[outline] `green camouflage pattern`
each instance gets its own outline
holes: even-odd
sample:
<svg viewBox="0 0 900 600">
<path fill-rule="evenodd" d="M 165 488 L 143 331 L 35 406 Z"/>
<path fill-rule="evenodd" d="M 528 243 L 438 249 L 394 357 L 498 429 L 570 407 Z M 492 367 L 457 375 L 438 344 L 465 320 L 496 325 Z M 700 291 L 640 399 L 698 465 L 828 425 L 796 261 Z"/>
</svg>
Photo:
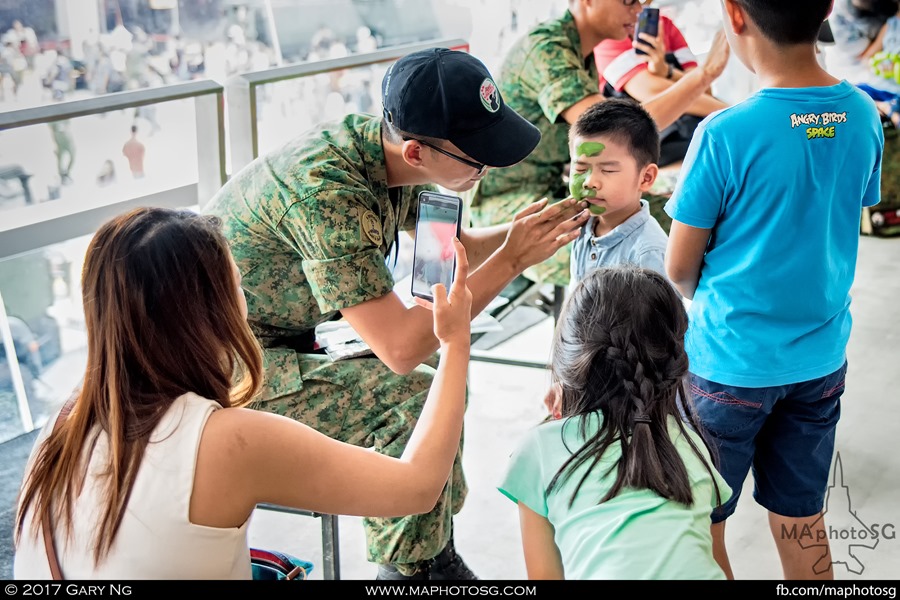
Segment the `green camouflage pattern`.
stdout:
<svg viewBox="0 0 900 600">
<path fill-rule="evenodd" d="M 884 148 L 882 162 L 881 200 L 877 206 L 879 208 L 900 208 L 900 133 L 895 127 L 889 127 L 884 130 Z"/>
<path fill-rule="evenodd" d="M 664 208 L 666 203 L 672 194 L 662 194 L 646 193 L 641 197 L 648 202 L 650 214 L 660 225 L 666 234 L 669 235 L 672 219 L 665 211 Z"/>
<path fill-rule="evenodd" d="M 426 187 L 396 188 L 394 203 L 389 196 L 381 137 L 381 118 L 364 115 L 349 115 L 340 121 L 322 126 L 257 159 L 229 180 L 203 210 L 220 218 L 242 276 L 249 312 L 248 320 L 265 347 L 275 345 L 284 337 L 303 333 L 336 316 L 339 310 L 387 294 L 395 285 L 385 260 L 400 230 L 414 230 L 417 194 Z"/>
<path fill-rule="evenodd" d="M 861 222 L 861 233 L 883 237 L 895 237 L 900 236 L 900 225 L 885 220 L 880 213 L 900 210 L 900 131 L 891 125 L 884 127 L 884 146 L 882 160 L 881 183 L 881 197 L 878 204 L 864 210 Z M 872 221 L 875 214 L 882 217 L 880 221 Z"/>
<path fill-rule="evenodd" d="M 567 197 L 567 185 L 563 178 L 570 160 L 568 141 L 569 125 L 560 117 L 561 113 L 586 97 L 600 93 L 598 73 L 592 56 L 582 57 L 580 37 L 571 13 L 567 10 L 561 18 L 538 25 L 512 47 L 503 61 L 497 81 L 504 102 L 537 127 L 542 135 L 539 145 L 528 157 L 513 167 L 489 171 L 474 193 L 470 209 L 474 226 L 484 226 L 505 223 L 526 206 L 545 197 L 554 201 Z M 528 270 L 524 274 L 531 279 L 566 286 L 569 280 L 569 249 L 567 245 L 544 263 Z"/>
<path fill-rule="evenodd" d="M 399 457 L 403 451 L 424 405 L 437 365 L 437 356 L 405 376 L 397 375 L 376 357 L 352 359 L 334 362 L 322 354 L 301 354 L 281 348 L 282 360 L 276 365 L 267 365 L 266 378 L 270 382 L 269 393 L 255 404 L 255 408 L 283 415 L 307 424 L 328 436 L 358 446 L 370 448 L 388 456 Z M 452 516 L 460 512 L 467 493 L 467 486 L 462 468 L 462 442 L 449 478 L 435 509 L 429 513 L 400 518 L 368 518 L 363 520 L 366 535 L 368 560 L 380 564 L 393 563 L 402 573 L 413 574 L 417 568 L 415 563 L 434 557 L 449 542 Z M 302 379 L 302 394 L 298 394 L 296 382 Z"/>
<path fill-rule="evenodd" d="M 340 310 L 391 293 L 394 282 L 386 261 L 400 230 L 414 229 L 418 193 L 433 186 L 388 189 L 380 117 L 348 114 L 343 120 L 323 125 L 256 160 L 232 177 L 203 210 L 220 218 L 240 273 L 248 307 L 248 321 L 264 349 L 265 385 L 256 407 L 294 418 L 331 437 L 399 457 L 420 413 L 434 374 L 433 366 L 423 365 L 407 376 L 396 375 L 376 357 L 332 362 L 326 355 L 297 353 L 293 339 L 338 316 Z M 460 509 L 467 492 L 458 456 L 452 475 L 433 512 L 396 519 L 366 519 L 369 559 L 375 563 L 394 563 L 400 571 L 437 554 L 449 540 L 450 518 Z"/>
</svg>

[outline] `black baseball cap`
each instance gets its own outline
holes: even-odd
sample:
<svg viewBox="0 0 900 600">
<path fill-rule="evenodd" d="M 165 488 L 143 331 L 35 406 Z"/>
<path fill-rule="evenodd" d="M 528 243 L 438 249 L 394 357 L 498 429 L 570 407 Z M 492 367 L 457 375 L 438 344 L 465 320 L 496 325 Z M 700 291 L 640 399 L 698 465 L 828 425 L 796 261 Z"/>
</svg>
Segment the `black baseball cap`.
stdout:
<svg viewBox="0 0 900 600">
<path fill-rule="evenodd" d="M 382 82 L 382 97 L 385 118 L 397 128 L 409 134 L 425 136 L 449 141 L 476 161 L 494 167 L 506 167 L 519 162 L 534 150 L 541 138 L 539 130 L 504 103 L 496 84 L 484 64 L 470 53 L 442 48 L 434 48 L 407 54 L 389 68 Z"/>
</svg>

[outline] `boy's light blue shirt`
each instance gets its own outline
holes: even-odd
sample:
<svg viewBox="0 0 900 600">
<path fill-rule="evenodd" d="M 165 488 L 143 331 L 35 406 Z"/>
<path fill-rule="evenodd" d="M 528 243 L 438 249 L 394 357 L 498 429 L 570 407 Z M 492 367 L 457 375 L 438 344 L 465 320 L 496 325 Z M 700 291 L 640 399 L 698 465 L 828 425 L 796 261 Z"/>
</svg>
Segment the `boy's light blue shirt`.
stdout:
<svg viewBox="0 0 900 600">
<path fill-rule="evenodd" d="M 665 276 L 664 257 L 668 239 L 666 233 L 655 219 L 650 215 L 648 201 L 641 200 L 641 209 L 611 231 L 601 236 L 593 236 L 596 217 L 591 216 L 583 227 L 580 235 L 573 243 L 570 262 L 571 286 L 575 285 L 591 271 L 603 267 L 632 264 L 654 270 Z"/>
<path fill-rule="evenodd" d="M 690 321 L 686 344 L 692 372 L 710 381 L 741 387 L 767 387 L 807 381 L 830 374 L 844 364 L 851 323 L 849 292 L 855 276 L 861 208 L 879 203 L 883 133 L 873 101 L 846 81 L 829 87 L 764 89 L 743 102 L 707 117 L 696 131 L 682 167 L 682 175 L 665 210 L 673 219 L 689 226 L 713 230 L 689 313 Z"/>
</svg>

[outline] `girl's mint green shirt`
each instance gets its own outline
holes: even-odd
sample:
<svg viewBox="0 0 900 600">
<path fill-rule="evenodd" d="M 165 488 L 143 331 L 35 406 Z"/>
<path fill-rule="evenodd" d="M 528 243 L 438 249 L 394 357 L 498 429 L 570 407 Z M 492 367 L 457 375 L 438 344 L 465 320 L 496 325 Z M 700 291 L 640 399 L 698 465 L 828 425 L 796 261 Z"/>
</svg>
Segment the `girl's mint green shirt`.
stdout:
<svg viewBox="0 0 900 600">
<path fill-rule="evenodd" d="M 714 468 L 712 477 L 679 431 L 674 419 L 670 420 L 669 432 L 687 468 L 694 499 L 690 507 L 666 499 L 651 490 L 625 489 L 608 502 L 598 503 L 615 481 L 615 465 L 622 455 L 617 443 L 609 448 L 583 485 L 573 505 L 569 506 L 570 496 L 587 467 L 583 466 L 548 496 L 545 489 L 561 466 L 583 443 L 577 417 L 539 424 L 531 430 L 514 453 L 499 489 L 506 496 L 548 519 L 555 529 L 555 541 L 561 553 L 566 579 L 725 579 L 725 575 L 713 558 L 710 513 L 718 503 L 713 482 L 714 477 L 724 502 L 731 496 L 731 489 Z M 601 415 L 588 415 L 587 429 L 589 436 L 599 428 Z M 699 436 L 689 430 L 689 434 L 708 461 L 708 456 Z"/>
</svg>

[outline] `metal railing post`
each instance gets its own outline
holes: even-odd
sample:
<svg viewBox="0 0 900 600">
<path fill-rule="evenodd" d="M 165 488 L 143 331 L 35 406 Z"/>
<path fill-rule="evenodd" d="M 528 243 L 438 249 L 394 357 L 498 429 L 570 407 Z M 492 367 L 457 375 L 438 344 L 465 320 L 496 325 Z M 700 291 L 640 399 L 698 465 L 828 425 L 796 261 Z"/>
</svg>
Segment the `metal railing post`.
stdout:
<svg viewBox="0 0 900 600">
<path fill-rule="evenodd" d="M 257 87 L 241 76 L 236 76 L 229 79 L 226 85 L 227 108 L 229 127 L 230 171 L 233 175 L 254 160 L 259 151 L 257 105 Z"/>
<path fill-rule="evenodd" d="M 29 432 L 35 429 L 21 371 L 21 364 L 19 363 L 5 305 L 0 291 L 0 335 L 5 352 L 14 392 L 15 392 L 20 419 L 24 432 Z"/>
<path fill-rule="evenodd" d="M 213 94 L 194 97 L 196 121 L 198 172 L 197 200 L 201 209 L 226 181 L 226 138 L 224 108 L 224 94 L 222 89 Z M 213 143 L 206 143 L 209 139 Z"/>
</svg>

